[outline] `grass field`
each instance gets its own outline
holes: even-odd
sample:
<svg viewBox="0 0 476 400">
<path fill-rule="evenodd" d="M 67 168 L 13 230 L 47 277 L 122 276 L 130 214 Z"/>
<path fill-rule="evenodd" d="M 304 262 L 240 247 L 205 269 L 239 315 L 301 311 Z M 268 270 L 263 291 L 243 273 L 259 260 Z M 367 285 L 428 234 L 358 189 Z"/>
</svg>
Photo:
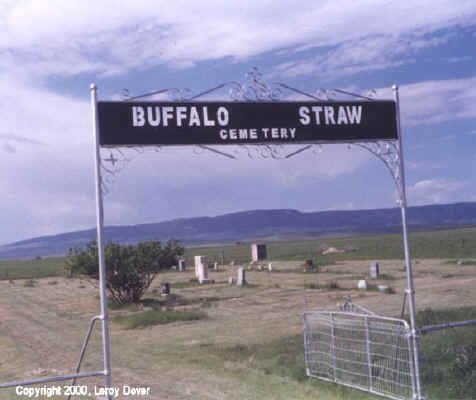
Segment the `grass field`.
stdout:
<svg viewBox="0 0 476 400">
<path fill-rule="evenodd" d="M 375 259 L 392 259 L 403 258 L 402 234 L 380 234 L 329 238 L 331 237 L 302 241 L 276 242 L 269 242 L 267 247 L 269 257 L 274 260 L 300 260 L 311 258 L 324 264 L 335 261 Z M 476 228 L 466 228 L 462 229 L 440 230 L 425 232 L 418 232 L 410 233 L 410 242 L 412 257 L 417 258 L 476 258 Z M 192 248 L 187 253 L 189 262 L 192 262 L 193 255 L 198 254 L 209 256 L 209 260 L 221 262 L 224 256 L 225 263 L 232 261 L 240 263 L 250 261 L 250 251 L 249 242 L 240 244 Z M 328 247 L 335 247 L 339 249 L 353 247 L 356 251 L 341 254 L 322 255 L 318 254 L 319 250 Z"/>
<path fill-rule="evenodd" d="M 309 400 L 378 399 L 372 395 L 306 377 L 304 371 L 302 327 L 302 314 L 305 308 L 334 308 L 350 294 L 356 303 L 387 316 L 399 316 L 405 281 L 399 235 L 380 235 L 268 244 L 273 272 L 256 269 L 246 271 L 250 286 L 241 288 L 227 284 L 229 276 L 235 276 L 241 260 L 248 269 L 249 245 L 189 248 L 186 257 L 202 254 L 219 260 L 223 248 L 227 265 L 209 273 L 215 284 L 200 285 L 193 281 L 193 267 L 184 272 L 168 271 L 160 274 L 147 293 L 141 306 L 110 307 L 113 381 L 117 385 L 127 384 L 151 386 L 152 399 Z M 64 257 L 39 260 L 0 262 L 0 381 L 67 373 L 73 371 L 89 319 L 99 312 L 97 288 L 87 280 L 64 278 Z M 412 234 L 417 307 L 421 324 L 472 317 L 476 311 L 475 228 Z M 476 327 L 424 336 L 422 340 L 424 376 L 430 399 L 472 398 Z M 371 290 L 364 292 L 356 290 L 356 280 L 368 277 L 369 259 L 379 259 L 382 277 L 370 282 L 372 288 L 381 283 L 393 288 L 387 293 Z M 85 359 L 84 370 L 101 369 L 100 330 L 96 327 Z M 317 258 L 316 252 L 321 246 L 356 247 L 356 252 Z M 303 272 L 302 260 L 311 257 L 320 263 L 319 270 Z M 160 296 L 160 283 L 170 281 L 173 294 L 166 298 Z M 1 399 L 18 399 L 11 389 L 0 392 Z M 81 384 L 101 384 L 99 379 L 85 379 Z M 227 264 L 232 260 L 236 261 L 234 267 Z M 433 257 L 421 257 L 432 252 Z"/>
<path fill-rule="evenodd" d="M 285 400 L 378 399 L 372 395 L 305 377 L 304 368 L 301 316 L 306 304 L 308 308 L 333 308 L 350 294 L 356 303 L 389 316 L 399 316 L 405 283 L 401 260 L 381 260 L 381 270 L 385 278 L 371 283 L 391 285 L 396 294 L 387 294 L 376 291 L 361 292 L 355 289 L 356 280 L 367 275 L 369 261 L 339 261 L 321 268 L 319 272 L 303 273 L 302 262 L 273 260 L 273 272 L 247 270 L 247 278 L 252 285 L 242 288 L 226 284 L 228 276 L 235 276 L 238 265 L 222 267 L 218 272 L 209 271 L 216 284 L 199 285 L 192 281 L 193 269 L 182 273 L 172 271 L 162 274 L 146 294 L 142 307 L 129 306 L 111 309 L 112 366 L 114 383 L 151 386 L 153 399 L 244 399 Z M 98 291 L 84 279 L 36 278 L 34 286 L 25 286 L 26 279 L 0 281 L 0 381 L 72 372 L 89 319 L 98 313 Z M 415 261 L 415 281 L 417 289 L 417 306 L 421 311 L 429 307 L 435 310 L 447 309 L 449 305 L 476 308 L 474 289 L 476 282 L 476 271 L 473 265 L 448 264 L 448 259 L 420 259 Z M 463 388 L 455 388 L 453 377 L 434 371 L 424 377 L 433 379 L 440 375 L 438 383 L 429 385 L 429 399 L 448 399 Z M 428 343 L 426 336 L 422 342 L 432 366 L 440 360 L 443 365 L 454 366 L 454 359 L 447 356 L 453 345 L 442 346 L 441 338 L 434 336 Z M 100 335 L 96 327 L 83 367 L 89 369 L 101 369 Z M 171 283 L 173 295 L 167 299 L 160 296 L 160 284 L 164 279 Z M 17 399 L 12 390 L 2 390 L 1 399 Z M 101 382 L 97 378 L 80 381 L 92 386 Z M 465 335 L 469 347 L 475 335 Z M 181 320 L 175 316 L 182 312 L 189 313 Z M 138 326 L 134 328 L 126 324 L 131 321 Z M 332 282 L 338 282 L 338 291 L 333 287 Z M 462 398 L 472 398 L 466 393 Z"/>
<path fill-rule="evenodd" d="M 21 279 L 33 279 L 57 276 L 64 276 L 65 272 L 65 257 L 51 257 L 42 259 L 24 260 L 0 261 L 0 280 Z"/>
<path fill-rule="evenodd" d="M 267 247 L 269 258 L 275 260 L 303 260 L 311 257 L 318 264 L 330 264 L 336 261 L 350 260 L 393 259 L 403 258 L 403 251 L 402 238 L 400 234 L 381 234 L 379 235 L 366 235 L 283 242 L 269 242 Z M 441 230 L 410 233 L 411 252 L 413 258 L 447 258 L 450 264 L 454 264 L 461 258 L 466 265 L 476 265 L 476 257 L 476 228 L 465 228 L 461 229 Z M 65 257 L 50 257 L 40 259 L 28 260 L 0 261 L 0 279 L 19 279 L 30 278 L 34 279 L 53 276 L 63 276 L 65 272 Z M 250 261 L 250 247 L 248 243 L 226 245 L 191 247 L 187 249 L 186 255 L 189 266 L 193 261 L 193 256 L 199 254 L 207 256 L 211 262 L 215 261 L 222 262 L 223 257 L 226 263 L 233 261 L 243 263 Z M 319 250 L 330 246 L 338 248 L 353 247 L 356 251 L 342 254 L 319 255 Z"/>
</svg>

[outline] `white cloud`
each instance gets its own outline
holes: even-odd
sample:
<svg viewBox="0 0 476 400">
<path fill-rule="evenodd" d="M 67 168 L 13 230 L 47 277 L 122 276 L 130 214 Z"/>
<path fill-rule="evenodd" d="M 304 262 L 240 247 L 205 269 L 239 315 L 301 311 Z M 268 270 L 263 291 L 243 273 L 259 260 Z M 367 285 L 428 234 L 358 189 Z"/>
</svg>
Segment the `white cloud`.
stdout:
<svg viewBox="0 0 476 400">
<path fill-rule="evenodd" d="M 434 124 L 452 120 L 476 117 L 476 76 L 466 78 L 445 80 L 433 80 L 404 85 L 400 86 L 401 107 L 403 116 L 403 122 L 405 126 L 415 126 L 421 124 Z M 392 98 L 391 88 L 381 88 L 376 91 L 378 98 Z"/>
<path fill-rule="evenodd" d="M 417 31 L 410 34 L 405 32 L 398 35 L 381 33 L 369 36 L 363 36 L 340 43 L 334 48 L 321 53 L 308 59 L 282 63 L 276 67 L 274 73 L 286 76 L 316 75 L 325 80 L 335 80 L 343 76 L 353 75 L 362 72 L 367 72 L 387 69 L 393 67 L 415 62 L 413 55 L 424 48 L 444 44 L 448 40 L 449 34 L 438 37 L 428 37 Z"/>
<path fill-rule="evenodd" d="M 186 66 L 201 60 L 211 60 L 226 57 L 243 58 L 269 51 L 306 46 L 340 46 L 332 57 L 342 56 L 349 62 L 348 69 L 361 68 L 377 60 L 375 67 L 386 65 L 385 53 L 398 54 L 435 44 L 423 34 L 451 26 L 474 24 L 476 9 L 475 1 L 461 0 L 456 7 L 453 1 L 446 0 L 391 2 L 336 0 L 331 2 L 303 3 L 297 6 L 294 0 L 225 2 L 214 0 L 197 2 L 185 1 L 156 1 L 138 0 L 120 1 L 106 0 L 95 2 L 93 8 L 89 2 L 52 0 L 47 2 L 30 0 L 4 2 L 1 7 L 0 28 L 0 50 L 3 54 L 1 64 L 6 69 L 15 67 L 23 73 L 72 75 L 83 72 L 110 74 L 165 63 Z M 363 55 L 368 63 L 351 63 Z M 326 68 L 331 68 L 333 64 L 329 57 Z M 410 32 L 418 32 L 417 36 L 406 36 Z"/>
<path fill-rule="evenodd" d="M 94 226 L 93 158 L 89 103 L 41 89 L 42 79 L 58 75 L 73 76 L 80 73 L 124 74 L 133 69 L 166 63 L 182 67 L 201 61 L 229 57 L 241 59 L 272 50 L 293 51 L 297 48 L 331 46 L 336 48 L 335 53 L 325 61 L 328 70 L 339 65 L 350 74 L 375 62 L 376 69 L 397 62 L 380 57 L 390 43 L 395 47 L 394 54 L 407 54 L 437 43 L 425 34 L 450 26 L 473 24 L 476 13 L 475 1 L 442 1 L 388 2 L 337 0 L 330 2 L 303 3 L 296 7 L 296 1 L 246 1 L 236 2 L 208 1 L 96 1 L 93 6 L 89 2 L 52 0 L 48 1 L 0 1 L 0 107 L 2 122 L 0 134 L 0 183 L 2 190 L 1 207 L 5 211 L 0 236 L 0 242 L 26 237 Z M 262 208 L 277 207 L 284 195 L 296 189 L 307 196 L 308 186 L 330 178 L 352 173 L 371 157 L 365 152 L 349 151 L 341 146 L 327 146 L 319 156 L 307 152 L 287 161 L 249 161 L 245 155 L 240 162 L 194 154 L 188 150 L 164 152 L 152 157 L 143 156 L 131 163 L 119 177 L 106 201 L 106 222 L 111 223 L 135 223 L 202 214 L 213 214 L 251 207 L 260 199 Z M 474 78 L 446 81 L 432 81 L 402 86 L 402 106 L 406 123 L 433 122 L 474 116 L 475 100 Z M 415 185 L 415 194 L 430 196 L 422 185 Z M 305 203 L 320 208 L 318 200 Z"/>
<path fill-rule="evenodd" d="M 413 205 L 433 203 L 445 203 L 459 201 L 468 201 L 475 198 L 468 193 L 469 183 L 465 181 L 460 181 L 451 179 L 439 178 L 434 179 L 428 179 L 419 181 L 407 188 L 409 202 Z"/>
</svg>

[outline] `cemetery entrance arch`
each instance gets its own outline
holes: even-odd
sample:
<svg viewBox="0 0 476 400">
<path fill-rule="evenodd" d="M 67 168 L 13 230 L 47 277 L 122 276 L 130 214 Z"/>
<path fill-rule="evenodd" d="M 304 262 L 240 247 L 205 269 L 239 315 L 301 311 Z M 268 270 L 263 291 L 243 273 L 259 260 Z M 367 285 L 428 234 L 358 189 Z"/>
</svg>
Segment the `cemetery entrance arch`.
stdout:
<svg viewBox="0 0 476 400">
<path fill-rule="evenodd" d="M 20 382 L 11 382 L 0 385 L 6 387 L 22 384 L 34 384 L 93 376 L 103 376 L 105 388 L 111 386 L 111 375 L 108 314 L 106 292 L 103 228 L 103 197 L 115 176 L 129 159 L 128 148 L 140 151 L 168 146 L 196 145 L 199 149 L 234 159 L 242 152 L 251 157 L 288 158 L 330 143 L 344 143 L 366 149 L 383 162 L 395 183 L 401 212 L 407 283 L 406 295 L 409 311 L 409 340 L 412 350 L 412 368 L 415 386 L 414 398 L 422 399 L 418 353 L 418 336 L 415 321 L 415 295 L 407 229 L 405 180 L 400 119 L 398 86 L 393 86 L 393 100 L 378 100 L 374 91 L 363 95 L 337 89 L 325 90 L 321 89 L 311 93 L 283 83 L 266 83 L 256 68 L 246 75 L 245 82 L 229 81 L 195 95 L 184 89 L 163 89 L 132 97 L 126 89 L 121 101 L 98 101 L 96 85 L 91 84 L 91 104 L 95 145 L 95 175 L 97 232 L 101 314 L 91 320 L 75 372 L 71 374 Z M 80 372 L 81 362 L 94 325 L 98 320 L 102 329 L 103 371 Z M 222 92 L 227 92 L 228 98 L 224 101 Z"/>
</svg>

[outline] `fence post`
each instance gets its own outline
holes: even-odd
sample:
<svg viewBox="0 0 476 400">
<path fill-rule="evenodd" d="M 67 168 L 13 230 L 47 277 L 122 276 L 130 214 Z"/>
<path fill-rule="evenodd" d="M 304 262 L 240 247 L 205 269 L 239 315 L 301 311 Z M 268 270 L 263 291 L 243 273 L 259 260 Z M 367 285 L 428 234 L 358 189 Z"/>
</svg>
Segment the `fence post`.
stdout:
<svg viewBox="0 0 476 400">
<path fill-rule="evenodd" d="M 369 390 L 372 391 L 373 389 L 372 367 L 371 357 L 370 340 L 369 329 L 368 316 L 365 316 L 365 324 L 366 344 L 366 350 L 367 358 L 368 370 Z"/>
<path fill-rule="evenodd" d="M 407 332 L 406 333 L 407 344 L 409 356 L 409 364 L 411 377 L 412 393 L 412 398 L 415 399 L 417 398 L 416 379 L 413 360 L 414 360 L 413 352 L 412 339 L 411 329 L 410 328 L 406 328 Z"/>
<path fill-rule="evenodd" d="M 332 357 L 333 377 L 335 382 L 337 379 L 336 368 L 336 364 L 335 343 L 335 324 L 334 313 L 331 312 L 331 351 Z"/>
<path fill-rule="evenodd" d="M 400 176 L 399 200 L 401 212 L 404 249 L 407 283 L 407 288 L 406 290 L 408 301 L 413 352 L 413 359 L 416 388 L 416 398 L 419 400 L 424 398 L 423 394 L 423 390 L 421 382 L 419 362 L 419 350 L 418 335 L 415 318 L 416 313 L 415 300 L 415 293 L 408 235 L 407 226 L 407 218 L 406 214 L 407 208 L 407 204 L 405 182 L 404 159 L 402 144 L 402 139 L 400 119 L 400 112 L 398 86 L 393 84 L 393 89 L 396 108 L 398 140 L 399 163 L 398 165 Z"/>
<path fill-rule="evenodd" d="M 310 377 L 309 362 L 309 337 L 308 339 L 309 332 L 308 321 L 307 323 L 308 314 L 304 313 L 303 317 L 304 333 L 304 355 L 306 370 L 306 375 Z"/>
</svg>

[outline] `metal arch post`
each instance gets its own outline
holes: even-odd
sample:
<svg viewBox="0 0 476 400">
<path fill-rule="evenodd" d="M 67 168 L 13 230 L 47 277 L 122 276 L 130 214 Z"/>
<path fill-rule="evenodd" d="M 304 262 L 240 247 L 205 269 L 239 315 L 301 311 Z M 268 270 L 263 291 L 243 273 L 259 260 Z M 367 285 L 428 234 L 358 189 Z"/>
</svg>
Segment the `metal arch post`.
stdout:
<svg viewBox="0 0 476 400">
<path fill-rule="evenodd" d="M 99 134 L 99 129 L 97 95 L 97 86 L 93 83 L 90 87 L 90 93 L 92 117 L 94 139 L 95 141 L 95 184 L 96 206 L 97 240 L 99 267 L 100 301 L 101 310 L 102 330 L 103 361 L 104 369 L 104 382 L 106 388 L 111 388 L 111 382 L 110 353 L 109 330 L 109 321 L 106 290 L 106 270 L 104 250 L 103 231 L 104 218 L 102 186 Z M 105 396 L 107 400 L 111 399 L 109 393 Z"/>
<path fill-rule="evenodd" d="M 405 181 L 404 162 L 402 146 L 402 140 L 400 118 L 399 95 L 397 84 L 392 86 L 396 108 L 398 140 L 398 148 L 399 162 L 398 166 L 400 178 L 400 187 L 398 188 L 399 200 L 401 212 L 405 260 L 407 283 L 407 292 L 410 318 L 410 324 L 413 348 L 414 369 L 416 388 L 416 400 L 424 399 L 422 388 L 419 363 L 419 354 L 418 331 L 416 325 L 415 317 L 416 313 L 415 308 L 415 295 L 413 275 L 408 237 L 407 222 L 406 212 L 407 208 Z"/>
</svg>

